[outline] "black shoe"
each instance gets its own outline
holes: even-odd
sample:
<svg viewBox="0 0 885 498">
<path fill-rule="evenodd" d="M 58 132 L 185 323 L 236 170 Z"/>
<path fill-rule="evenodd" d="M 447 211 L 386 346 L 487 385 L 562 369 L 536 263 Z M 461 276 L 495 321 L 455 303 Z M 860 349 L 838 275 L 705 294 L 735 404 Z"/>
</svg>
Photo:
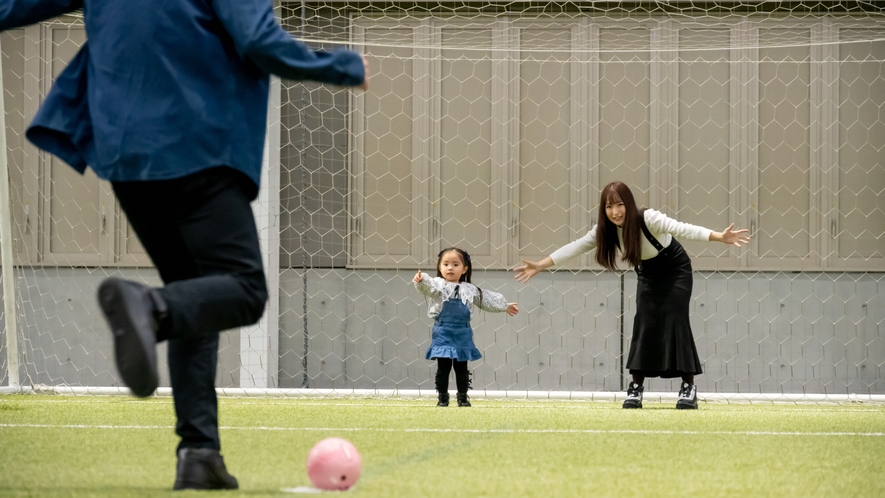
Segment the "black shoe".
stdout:
<svg viewBox="0 0 885 498">
<path fill-rule="evenodd" d="M 441 407 L 445 407 L 449 406 L 450 395 L 446 392 L 447 393 L 439 393 L 437 406 Z"/>
<path fill-rule="evenodd" d="M 472 406 L 469 400 L 467 393 L 459 393 L 457 394 L 458 406 L 461 407 L 468 407 Z"/>
<path fill-rule="evenodd" d="M 123 381 L 136 397 L 148 397 L 155 391 L 158 385 L 158 375 L 156 349 L 157 335 L 160 319 L 167 313 L 166 304 L 155 290 L 139 283 L 116 278 L 107 278 L 98 287 L 98 297 L 99 305 L 113 334 L 116 364 Z"/>
<path fill-rule="evenodd" d="M 622 408 L 627 409 L 638 409 L 642 408 L 642 402 L 644 387 L 639 385 L 635 382 L 631 382 L 627 391 L 627 397 L 623 404 Z"/>
<path fill-rule="evenodd" d="M 237 479 L 227 472 L 223 459 L 218 450 L 198 448 L 185 448 L 178 451 L 178 462 L 174 490 L 193 489 L 202 490 L 225 489 L 233 490 L 238 489 Z"/>
<path fill-rule="evenodd" d="M 687 382 L 683 382 L 679 394 L 679 398 L 676 405 L 676 409 L 698 409 L 697 390 L 695 384 L 688 384 Z"/>
</svg>

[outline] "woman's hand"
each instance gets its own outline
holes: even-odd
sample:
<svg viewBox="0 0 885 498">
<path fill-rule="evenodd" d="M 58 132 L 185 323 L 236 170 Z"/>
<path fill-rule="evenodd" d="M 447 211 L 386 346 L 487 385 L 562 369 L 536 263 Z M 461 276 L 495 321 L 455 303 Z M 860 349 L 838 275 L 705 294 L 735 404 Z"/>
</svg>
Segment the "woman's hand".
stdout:
<svg viewBox="0 0 885 498">
<path fill-rule="evenodd" d="M 531 278 L 551 265 L 553 264 L 549 257 L 540 262 L 523 261 L 523 265 L 517 267 L 513 270 L 516 274 L 515 279 L 521 283 L 527 283 Z M 548 259 L 550 264 L 544 264 L 548 262 Z"/>
<path fill-rule="evenodd" d="M 733 223 L 720 234 L 718 234 L 718 240 L 726 244 L 740 247 L 749 243 L 750 239 L 747 229 L 733 230 Z"/>
<path fill-rule="evenodd" d="M 508 315 L 513 316 L 517 315 L 518 311 L 519 311 L 517 303 L 508 303 L 507 312 Z"/>
<path fill-rule="evenodd" d="M 415 276 L 412 281 L 414 283 L 419 283 L 423 281 L 423 275 L 421 271 L 419 270 Z"/>
</svg>

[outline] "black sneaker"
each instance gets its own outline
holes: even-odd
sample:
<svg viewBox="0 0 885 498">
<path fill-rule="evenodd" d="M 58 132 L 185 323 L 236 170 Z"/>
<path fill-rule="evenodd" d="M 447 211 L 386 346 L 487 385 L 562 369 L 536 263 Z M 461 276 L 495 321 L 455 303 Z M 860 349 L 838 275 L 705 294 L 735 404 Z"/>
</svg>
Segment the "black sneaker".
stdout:
<svg viewBox="0 0 885 498">
<path fill-rule="evenodd" d="M 676 409 L 698 409 L 697 390 L 695 384 L 688 384 L 687 382 L 683 382 L 679 394 L 679 398 L 676 405 Z"/>
<path fill-rule="evenodd" d="M 467 393 L 459 393 L 457 394 L 458 406 L 461 407 L 468 407 L 472 406 L 469 400 Z"/>
<path fill-rule="evenodd" d="M 642 408 L 642 402 L 644 387 L 634 382 L 631 382 L 627 391 L 627 397 L 623 404 L 622 408 L 627 409 L 637 409 Z"/>
<path fill-rule="evenodd" d="M 441 407 L 445 407 L 449 406 L 450 395 L 446 392 L 447 393 L 439 393 L 437 406 Z"/>
<path fill-rule="evenodd" d="M 98 297 L 99 305 L 113 334 L 116 364 L 123 381 L 136 397 L 148 397 L 155 391 L 159 383 L 156 350 L 157 334 L 160 319 L 167 313 L 166 304 L 156 291 L 143 284 L 116 278 L 108 278 L 101 283 L 98 289 Z"/>
<path fill-rule="evenodd" d="M 185 448 L 178 451 L 178 460 L 174 490 L 194 489 L 200 490 L 228 489 L 233 490 L 238 489 L 238 483 L 235 477 L 228 473 L 222 457 L 219 450 L 199 448 Z"/>
</svg>

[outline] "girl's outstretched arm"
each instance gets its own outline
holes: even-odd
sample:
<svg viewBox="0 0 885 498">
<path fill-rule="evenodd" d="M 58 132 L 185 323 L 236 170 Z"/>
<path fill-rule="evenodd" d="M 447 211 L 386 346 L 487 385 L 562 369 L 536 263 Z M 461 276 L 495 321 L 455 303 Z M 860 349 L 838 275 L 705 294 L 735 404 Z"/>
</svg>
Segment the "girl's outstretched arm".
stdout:
<svg viewBox="0 0 885 498">
<path fill-rule="evenodd" d="M 711 232 L 709 239 L 711 241 L 721 242 L 739 247 L 748 244 L 750 240 L 750 237 L 747 229 L 733 230 L 733 223 L 722 232 Z"/>
<path fill-rule="evenodd" d="M 440 294 L 442 291 L 441 283 L 442 279 L 434 279 L 428 274 L 424 273 L 419 270 L 412 281 L 416 289 L 424 295 L 429 297 Z"/>
<path fill-rule="evenodd" d="M 512 271 L 516 272 L 515 279 L 521 283 L 526 283 L 534 276 L 544 270 L 554 265 L 552 258 L 548 256 L 542 260 L 537 262 L 523 261 L 523 265 L 517 267 Z"/>
<path fill-rule="evenodd" d="M 473 299 L 473 303 L 482 310 L 489 312 L 506 312 L 511 315 L 515 315 L 518 310 L 516 303 L 508 303 L 505 297 L 500 293 L 486 289 L 476 293 Z"/>
</svg>

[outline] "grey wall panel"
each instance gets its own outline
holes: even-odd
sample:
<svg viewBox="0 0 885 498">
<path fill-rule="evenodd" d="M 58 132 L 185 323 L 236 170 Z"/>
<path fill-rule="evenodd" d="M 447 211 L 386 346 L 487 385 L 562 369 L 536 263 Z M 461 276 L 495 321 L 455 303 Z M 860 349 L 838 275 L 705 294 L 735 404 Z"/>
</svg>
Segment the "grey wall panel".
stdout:
<svg viewBox="0 0 885 498">
<path fill-rule="evenodd" d="M 873 273 L 738 273 L 696 272 L 691 307 L 692 326 L 705 373 L 696 379 L 701 392 L 885 394 L 885 275 Z M 623 390 L 622 352 L 628 352 L 635 308 L 635 274 L 624 273 L 623 336 L 621 330 L 621 276 L 611 272 L 547 272 L 522 285 L 514 281 L 512 272 L 476 270 L 473 282 L 519 303 L 520 315 L 480 312 L 473 319 L 476 344 L 485 357 L 470 364 L 475 388 L 492 390 L 613 391 Z M 434 389 L 435 363 L 424 359 L 432 326 L 425 299 L 410 283 L 413 271 L 318 269 L 307 271 L 308 386 L 320 388 Z M 19 322 L 23 355 L 22 383 L 56 385 L 119 386 L 110 335 L 95 303 L 95 289 L 108 272 L 85 269 L 28 268 L 17 270 Z M 289 268 L 281 273 L 279 387 L 301 387 L 304 379 L 304 273 Z M 235 387 L 239 384 L 239 334 L 233 331 L 220 336 L 218 386 Z M 113 274 L 160 284 L 152 270 L 123 269 Z M 648 391 L 678 391 L 678 380 L 649 379 Z M 160 346 L 161 385 L 168 386 L 164 344 Z"/>
<path fill-rule="evenodd" d="M 18 325 L 24 339 L 21 344 L 24 362 L 22 383 L 56 385 L 121 387 L 113 357 L 113 344 L 110 332 L 97 306 L 96 290 L 101 281 L 110 275 L 141 281 L 154 286 L 161 284 L 154 270 L 121 269 L 113 272 L 97 271 L 90 269 L 46 268 L 19 269 L 18 288 Z M 224 333 L 220 335 L 218 376 L 215 383 L 220 387 L 236 387 L 239 382 L 239 333 Z M 161 387 L 169 386 L 165 343 L 158 346 L 158 363 Z"/>
</svg>

